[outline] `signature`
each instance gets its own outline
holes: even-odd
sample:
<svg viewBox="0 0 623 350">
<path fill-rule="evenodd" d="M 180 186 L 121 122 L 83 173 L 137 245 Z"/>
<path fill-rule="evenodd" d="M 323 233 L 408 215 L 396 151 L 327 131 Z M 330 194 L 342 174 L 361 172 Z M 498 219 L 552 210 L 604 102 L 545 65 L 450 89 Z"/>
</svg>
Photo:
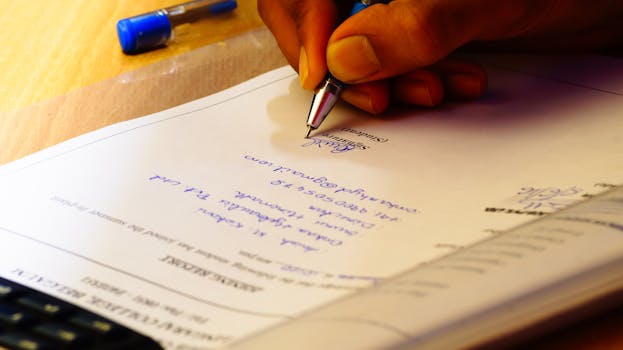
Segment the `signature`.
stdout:
<svg viewBox="0 0 623 350">
<path fill-rule="evenodd" d="M 342 153 L 346 152 L 351 151 L 356 147 L 350 144 L 334 140 L 315 138 L 311 138 L 307 140 L 309 141 L 300 146 L 303 147 L 315 147 L 320 149 L 323 148 L 327 148 L 331 150 L 331 153 Z"/>
</svg>

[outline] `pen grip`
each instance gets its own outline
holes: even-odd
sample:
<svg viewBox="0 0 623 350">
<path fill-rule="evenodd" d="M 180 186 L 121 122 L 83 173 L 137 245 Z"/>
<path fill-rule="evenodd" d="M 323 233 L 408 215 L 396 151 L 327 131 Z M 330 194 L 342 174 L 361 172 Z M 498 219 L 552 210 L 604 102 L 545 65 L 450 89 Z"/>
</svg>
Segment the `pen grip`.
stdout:
<svg viewBox="0 0 623 350">
<path fill-rule="evenodd" d="M 359 1 L 354 4 L 352 10 L 351 8 L 350 16 L 351 16 L 355 14 L 368 7 L 369 5 L 366 4 Z"/>
<path fill-rule="evenodd" d="M 377 3 L 387 3 L 390 1 L 384 0 L 386 1 L 380 0 L 361 0 L 354 3 L 352 10 L 351 8 L 350 16 L 351 16 L 359 12 L 364 9 L 368 8 L 368 7 Z"/>
</svg>

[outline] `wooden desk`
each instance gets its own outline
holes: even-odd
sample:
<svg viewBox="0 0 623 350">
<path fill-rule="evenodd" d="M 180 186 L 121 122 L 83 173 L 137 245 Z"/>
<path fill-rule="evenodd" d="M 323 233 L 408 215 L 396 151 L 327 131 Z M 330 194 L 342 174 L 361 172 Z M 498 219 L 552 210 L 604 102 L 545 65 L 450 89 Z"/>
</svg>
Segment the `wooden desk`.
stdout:
<svg viewBox="0 0 623 350">
<path fill-rule="evenodd" d="M 64 94 L 70 91 L 147 65 L 236 35 L 245 31 L 262 25 L 253 0 L 240 0 L 238 8 L 233 14 L 214 17 L 177 29 L 177 43 L 166 48 L 134 56 L 124 55 L 120 49 L 116 32 L 116 23 L 119 19 L 177 4 L 180 0 L 158 0 L 142 1 L 120 0 L 57 0 L 52 2 L 43 0 L 22 1 L 6 0 L 0 13 L 0 24 L 3 29 L 0 63 L 3 72 L 0 76 L 0 111 L 9 111 Z"/>
<path fill-rule="evenodd" d="M 179 3 L 175 0 L 132 1 L 128 0 L 60 0 L 52 2 L 42 0 L 24 1 L 9 0 L 0 16 L 0 27 L 9 29 L 0 50 L 0 61 L 3 72 L 0 76 L 0 164 L 6 163 L 67 139 L 113 123 L 144 115 L 201 97 L 233 85 L 265 71 L 286 64 L 274 42 L 266 33 L 253 34 L 254 29 L 265 28 L 257 12 L 255 0 L 238 0 L 238 8 L 232 13 L 213 17 L 177 27 L 175 42 L 167 47 L 138 55 L 124 55 L 120 48 L 116 32 L 116 22 L 121 19 Z M 234 57 L 228 63 L 228 55 Z"/>
<path fill-rule="evenodd" d="M 180 29 L 177 43 L 166 48 L 134 56 L 126 56 L 120 50 L 116 35 L 115 23 L 118 19 L 179 3 L 175 0 L 132 1 L 128 0 L 78 0 L 32 1 L 5 0 L 0 15 L 0 27 L 5 29 L 0 54 L 0 165 L 83 133 L 114 123 L 150 113 L 218 91 L 272 68 L 286 64 L 270 35 L 263 27 L 253 0 L 238 0 L 239 7 L 233 14 L 209 19 Z M 519 346 L 520 349 L 623 349 L 623 307 Z"/>
</svg>

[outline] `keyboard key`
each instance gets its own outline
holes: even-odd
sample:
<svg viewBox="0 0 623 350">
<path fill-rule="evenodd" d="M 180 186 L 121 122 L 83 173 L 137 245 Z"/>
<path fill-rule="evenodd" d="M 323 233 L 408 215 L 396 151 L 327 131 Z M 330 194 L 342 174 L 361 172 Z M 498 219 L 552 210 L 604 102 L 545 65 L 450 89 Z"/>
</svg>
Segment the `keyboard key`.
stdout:
<svg viewBox="0 0 623 350">
<path fill-rule="evenodd" d="M 0 300 L 4 298 L 12 298 L 19 295 L 23 293 L 27 290 L 26 288 L 15 283 L 8 281 L 9 280 L 0 279 Z"/>
<path fill-rule="evenodd" d="M 54 345 L 47 341 L 31 334 L 27 334 L 23 332 L 8 332 L 6 333 L 0 334 L 0 346 L 4 346 L 10 349 L 25 350 L 49 350 L 56 349 Z"/>
<path fill-rule="evenodd" d="M 56 342 L 66 347 L 70 346 L 72 347 L 83 346 L 88 343 L 88 336 L 72 327 L 64 324 L 56 323 L 44 323 L 35 327 L 34 330 L 36 333 Z"/>
<path fill-rule="evenodd" d="M 99 350 L 162 350 L 161 346 L 153 340 L 139 333 L 125 327 L 113 321 L 50 295 L 5 279 L 0 277 L 0 350 Z"/>
<path fill-rule="evenodd" d="M 9 327 L 24 326 L 30 324 L 34 321 L 34 317 L 30 316 L 29 314 L 18 308 L 14 306 L 5 304 L 0 304 L 0 324 Z"/>
<path fill-rule="evenodd" d="M 48 296 L 42 295 L 26 295 L 17 299 L 17 303 L 21 305 L 25 306 L 37 312 L 39 312 L 49 317 L 57 316 L 69 312 L 74 308 L 72 306 L 57 299 Z"/>
<path fill-rule="evenodd" d="M 114 337 L 121 336 L 125 333 L 127 333 L 124 328 L 106 319 L 91 313 L 80 312 L 70 318 L 69 321 L 72 324 L 106 337 Z"/>
</svg>

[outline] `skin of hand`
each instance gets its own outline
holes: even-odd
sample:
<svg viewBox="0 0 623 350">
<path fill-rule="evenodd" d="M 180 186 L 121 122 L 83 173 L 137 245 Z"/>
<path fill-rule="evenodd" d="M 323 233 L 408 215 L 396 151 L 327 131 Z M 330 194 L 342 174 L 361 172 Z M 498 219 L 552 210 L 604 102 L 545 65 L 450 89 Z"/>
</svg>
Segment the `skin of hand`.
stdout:
<svg viewBox="0 0 623 350">
<path fill-rule="evenodd" d="M 477 64 L 453 57 L 452 53 L 467 45 L 506 50 L 590 50 L 620 46 L 623 42 L 623 0 L 615 0 L 526 0 L 395 0 L 385 4 L 376 4 L 352 16 L 346 17 L 354 1 L 326 0 L 258 0 L 258 12 L 273 34 L 290 65 L 298 71 L 302 87 L 310 90 L 316 88 L 329 70 L 335 77 L 350 85 L 342 94 L 343 99 L 359 108 L 372 113 L 381 113 L 393 100 L 423 106 L 436 106 L 445 99 L 468 100 L 480 97 L 486 90 L 487 78 L 483 69 Z"/>
</svg>

